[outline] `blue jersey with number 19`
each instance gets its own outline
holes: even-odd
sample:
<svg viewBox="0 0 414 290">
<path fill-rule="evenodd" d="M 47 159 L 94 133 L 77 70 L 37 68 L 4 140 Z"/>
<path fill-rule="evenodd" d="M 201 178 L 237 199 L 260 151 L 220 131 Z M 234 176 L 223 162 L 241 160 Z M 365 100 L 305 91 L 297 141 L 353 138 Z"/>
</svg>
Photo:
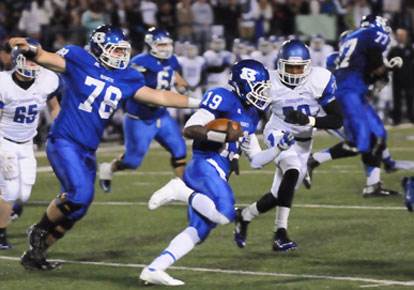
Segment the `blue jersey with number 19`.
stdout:
<svg viewBox="0 0 414 290">
<path fill-rule="evenodd" d="M 66 59 L 66 71 L 62 75 L 64 79 L 65 83 L 61 106 L 61 110 L 50 131 L 49 136 L 67 139 L 77 143 L 89 149 L 96 150 L 101 139 L 103 131 L 109 119 L 115 110 L 119 108 L 123 101 L 134 96 L 134 95 L 145 83 L 142 74 L 133 68 L 129 67 L 123 70 L 115 69 L 107 69 L 85 49 L 75 46 L 67 46 L 56 52 Z"/>
<path fill-rule="evenodd" d="M 222 118 L 226 118 L 240 123 L 242 127 L 245 136 L 255 133 L 260 117 L 257 109 L 253 106 L 248 106 L 233 92 L 223 88 L 215 88 L 206 92 L 200 106 L 201 109 L 207 110 L 215 116 L 215 119 Z M 238 142 L 224 143 L 224 144 L 215 142 L 203 141 L 199 141 L 195 140 L 193 144 L 193 149 L 194 157 L 202 157 L 208 159 L 219 166 L 228 177 L 229 170 L 231 161 L 236 153 L 238 153 L 239 147 L 245 140 L 245 138 L 241 138 Z"/>
</svg>

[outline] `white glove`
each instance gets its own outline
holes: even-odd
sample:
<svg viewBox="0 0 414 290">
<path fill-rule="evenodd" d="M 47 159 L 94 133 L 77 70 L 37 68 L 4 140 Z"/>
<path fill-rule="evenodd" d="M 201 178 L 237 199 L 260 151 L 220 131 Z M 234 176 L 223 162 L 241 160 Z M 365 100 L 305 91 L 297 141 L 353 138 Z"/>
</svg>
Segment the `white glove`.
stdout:
<svg viewBox="0 0 414 290">
<path fill-rule="evenodd" d="M 277 147 L 281 150 L 285 150 L 289 148 L 295 143 L 294 136 L 290 131 L 286 131 L 281 139 L 280 138 L 278 145 L 277 143 Z"/>
<path fill-rule="evenodd" d="M 388 61 L 385 57 L 384 59 L 384 63 L 387 68 L 392 68 L 396 67 L 401 68 L 403 64 L 403 61 L 401 57 L 394 57 L 389 60 Z"/>
<path fill-rule="evenodd" d="M 17 164 L 17 160 L 16 156 L 10 155 L 6 153 L 2 153 L 4 154 L 0 154 L 0 170 L 6 180 L 10 180 L 16 178 L 18 175 Z"/>
</svg>

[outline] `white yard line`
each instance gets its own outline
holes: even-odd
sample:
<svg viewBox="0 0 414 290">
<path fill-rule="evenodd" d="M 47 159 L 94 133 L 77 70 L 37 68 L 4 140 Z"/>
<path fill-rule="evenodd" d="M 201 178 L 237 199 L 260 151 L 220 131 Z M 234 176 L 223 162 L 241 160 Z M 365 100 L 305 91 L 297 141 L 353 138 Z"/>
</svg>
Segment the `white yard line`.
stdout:
<svg viewBox="0 0 414 290">
<path fill-rule="evenodd" d="M 295 204 L 294 207 L 303 208 L 311 208 L 334 209 L 346 209 L 369 210 L 392 210 L 390 211 L 398 210 L 402 210 L 407 211 L 406 207 L 379 206 L 357 206 L 335 205 L 313 204 Z M 94 201 L 91 205 L 100 206 L 147 206 L 147 202 L 100 202 Z M 50 203 L 50 201 L 30 201 L 25 204 L 42 204 L 46 205 Z M 187 206 L 187 204 L 183 203 L 174 202 L 170 204 L 172 205 L 183 206 Z M 236 204 L 236 206 L 241 207 L 246 207 L 251 204 Z"/>
<path fill-rule="evenodd" d="M 329 280 L 352 281 L 368 283 L 374 283 L 377 285 L 383 285 L 414 286 L 414 281 L 406 281 L 384 280 L 375 279 L 359 277 L 351 277 L 331 276 L 321 275 L 299 274 L 276 273 L 270 272 L 261 272 L 237 270 L 232 270 L 212 268 L 191 267 L 173 266 L 169 269 L 188 271 L 205 272 L 214 273 L 231 274 L 249 276 L 261 276 L 299 278 L 320 279 Z M 144 268 L 146 264 L 114 263 L 99 262 L 87 261 L 77 261 L 54 259 L 49 260 L 51 261 L 75 264 L 99 266 L 130 268 Z M 17 257 L 0 256 L 1 260 L 18 261 L 21 259 Z M 368 285 L 371 287 L 374 285 Z"/>
</svg>

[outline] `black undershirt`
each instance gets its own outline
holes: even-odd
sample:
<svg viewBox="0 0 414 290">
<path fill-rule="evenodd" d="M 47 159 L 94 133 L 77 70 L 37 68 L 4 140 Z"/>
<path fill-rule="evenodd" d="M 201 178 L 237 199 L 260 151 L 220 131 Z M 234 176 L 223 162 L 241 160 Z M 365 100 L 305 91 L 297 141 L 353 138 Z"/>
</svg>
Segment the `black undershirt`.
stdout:
<svg viewBox="0 0 414 290">
<path fill-rule="evenodd" d="M 13 80 L 17 85 L 25 90 L 26 90 L 34 83 L 35 79 L 27 80 L 28 81 L 23 81 L 17 78 L 17 72 L 13 72 L 12 76 Z"/>
</svg>

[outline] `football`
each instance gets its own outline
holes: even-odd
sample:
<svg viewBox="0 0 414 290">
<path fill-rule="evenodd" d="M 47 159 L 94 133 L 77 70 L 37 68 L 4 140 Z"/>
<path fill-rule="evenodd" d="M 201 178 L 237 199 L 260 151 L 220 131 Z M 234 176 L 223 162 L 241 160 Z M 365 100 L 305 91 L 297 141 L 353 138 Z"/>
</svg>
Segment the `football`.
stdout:
<svg viewBox="0 0 414 290">
<path fill-rule="evenodd" d="M 212 130 L 220 131 L 225 132 L 227 131 L 228 123 L 231 122 L 234 130 L 242 130 L 240 123 L 233 121 L 229 119 L 224 118 L 220 118 L 218 119 L 213 120 L 207 124 L 206 125 L 205 127 Z"/>
</svg>

